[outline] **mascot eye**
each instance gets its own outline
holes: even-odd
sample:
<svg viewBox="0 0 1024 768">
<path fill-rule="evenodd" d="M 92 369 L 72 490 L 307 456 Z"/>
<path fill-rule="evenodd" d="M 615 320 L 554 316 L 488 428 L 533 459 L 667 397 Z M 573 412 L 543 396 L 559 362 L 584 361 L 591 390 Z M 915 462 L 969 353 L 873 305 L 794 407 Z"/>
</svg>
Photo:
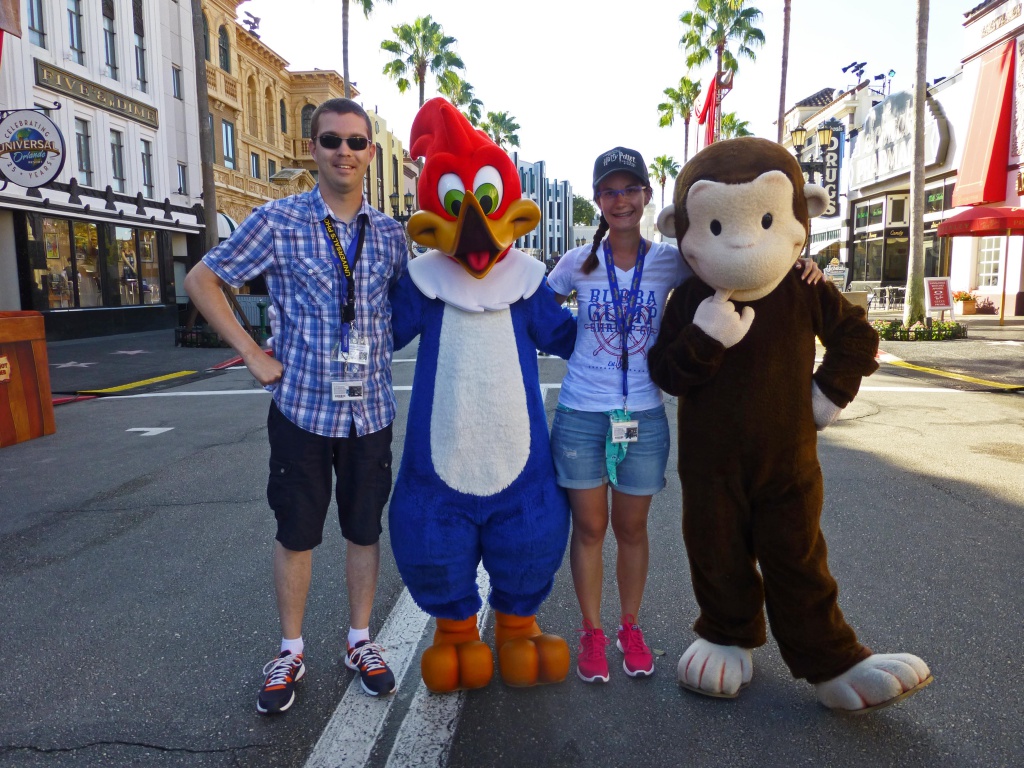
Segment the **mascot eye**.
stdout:
<svg viewBox="0 0 1024 768">
<path fill-rule="evenodd" d="M 465 194 L 465 187 L 459 176 L 453 173 L 447 173 L 442 175 L 438 182 L 438 196 L 446 212 L 457 217 L 461 208 L 463 199 Z"/>
<path fill-rule="evenodd" d="M 503 183 L 499 172 L 494 166 L 484 166 L 478 170 L 473 183 L 474 193 L 485 214 L 490 214 L 497 210 L 501 203 L 503 192 Z"/>
<path fill-rule="evenodd" d="M 761 220 L 761 224 L 762 228 L 766 230 L 770 228 L 774 219 L 770 213 L 765 213 Z"/>
<path fill-rule="evenodd" d="M 720 235 L 722 231 L 722 227 L 721 223 L 717 220 L 712 220 L 710 224 L 710 230 L 714 236 Z"/>
</svg>

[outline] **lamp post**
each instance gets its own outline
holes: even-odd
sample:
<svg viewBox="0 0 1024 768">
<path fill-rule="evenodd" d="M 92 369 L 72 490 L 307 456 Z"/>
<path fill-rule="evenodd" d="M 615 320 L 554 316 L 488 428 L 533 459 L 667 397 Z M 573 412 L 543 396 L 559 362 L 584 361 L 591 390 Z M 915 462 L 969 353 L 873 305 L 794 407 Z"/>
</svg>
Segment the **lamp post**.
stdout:
<svg viewBox="0 0 1024 768">
<path fill-rule="evenodd" d="M 393 218 L 404 225 L 411 217 L 412 210 L 414 203 L 414 195 L 410 192 L 406 192 L 403 198 L 405 209 L 405 214 L 399 212 L 399 195 L 396 190 L 389 195 L 389 199 L 393 210 Z"/>
<path fill-rule="evenodd" d="M 825 179 L 825 167 L 824 152 L 830 146 L 833 134 L 837 131 L 842 129 L 842 125 L 833 118 L 821 124 L 816 129 L 818 144 L 817 157 L 806 160 L 801 159 L 808 131 L 802 124 L 791 130 L 791 136 L 795 150 L 795 154 L 802 171 L 807 174 L 807 182 L 814 183 L 815 179 L 815 173 L 820 174 L 823 184 Z M 810 236 L 808 236 L 805 251 L 805 257 L 810 258 Z"/>
</svg>

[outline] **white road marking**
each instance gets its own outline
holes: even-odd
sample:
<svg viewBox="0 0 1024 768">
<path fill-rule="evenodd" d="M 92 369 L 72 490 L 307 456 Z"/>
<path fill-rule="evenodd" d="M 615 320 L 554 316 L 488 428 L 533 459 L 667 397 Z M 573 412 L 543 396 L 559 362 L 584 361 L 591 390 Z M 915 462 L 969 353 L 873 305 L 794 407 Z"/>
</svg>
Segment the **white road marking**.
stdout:
<svg viewBox="0 0 1024 768">
<path fill-rule="evenodd" d="M 399 729 L 387 763 L 388 768 L 441 768 L 447 764 L 447 760 L 466 698 L 466 691 L 441 695 L 430 693 L 420 678 L 411 705 Z M 483 636 L 490 614 L 490 607 L 486 598 L 490 591 L 489 576 L 482 564 L 478 567 L 477 582 L 483 601 L 478 617 L 479 632 Z"/>
<path fill-rule="evenodd" d="M 306 763 L 306 768 L 361 768 L 367 764 L 395 700 L 395 695 L 377 698 L 364 694 L 357 675 L 351 682 Z M 400 727 L 388 764 L 396 766 L 443 766 L 453 737 L 464 697 L 463 693 L 441 696 L 430 694 L 419 678 L 417 691 L 409 711 Z M 405 588 L 376 640 L 386 649 L 385 657 L 394 674 L 398 685 L 403 683 L 430 617 L 416 606 Z M 487 612 L 486 596 L 490 591 L 488 575 L 481 564 L 478 568 L 478 585 L 485 601 L 477 618 L 482 630 Z"/>
<path fill-rule="evenodd" d="M 127 432 L 137 432 L 141 433 L 140 436 L 146 437 L 159 435 L 174 429 L 175 428 L 130 428 L 124 431 Z"/>
</svg>

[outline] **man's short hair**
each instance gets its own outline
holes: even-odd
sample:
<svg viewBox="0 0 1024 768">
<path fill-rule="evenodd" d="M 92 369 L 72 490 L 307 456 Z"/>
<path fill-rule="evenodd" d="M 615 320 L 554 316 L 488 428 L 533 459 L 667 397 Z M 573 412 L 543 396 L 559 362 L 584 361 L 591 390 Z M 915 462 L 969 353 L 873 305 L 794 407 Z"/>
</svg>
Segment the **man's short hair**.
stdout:
<svg viewBox="0 0 1024 768">
<path fill-rule="evenodd" d="M 318 127 L 320 115 L 326 112 L 340 114 L 354 114 L 362 117 L 367 126 L 367 136 L 372 142 L 373 134 L 371 121 L 366 111 L 357 103 L 351 99 L 341 98 L 334 98 L 321 103 L 314 112 L 311 119 L 311 138 L 318 137 Z"/>
</svg>

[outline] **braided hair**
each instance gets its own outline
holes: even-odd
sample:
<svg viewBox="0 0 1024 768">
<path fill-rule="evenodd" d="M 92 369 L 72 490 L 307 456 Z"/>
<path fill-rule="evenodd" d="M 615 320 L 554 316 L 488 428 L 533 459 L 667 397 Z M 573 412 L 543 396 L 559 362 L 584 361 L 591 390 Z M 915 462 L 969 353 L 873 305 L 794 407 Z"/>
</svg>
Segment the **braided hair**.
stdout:
<svg viewBox="0 0 1024 768">
<path fill-rule="evenodd" d="M 581 267 L 582 274 L 590 274 L 599 264 L 597 253 L 598 248 L 604 236 L 609 229 L 609 225 L 603 213 L 600 218 L 599 225 L 595 233 L 593 244 L 591 251 Z"/>
</svg>

